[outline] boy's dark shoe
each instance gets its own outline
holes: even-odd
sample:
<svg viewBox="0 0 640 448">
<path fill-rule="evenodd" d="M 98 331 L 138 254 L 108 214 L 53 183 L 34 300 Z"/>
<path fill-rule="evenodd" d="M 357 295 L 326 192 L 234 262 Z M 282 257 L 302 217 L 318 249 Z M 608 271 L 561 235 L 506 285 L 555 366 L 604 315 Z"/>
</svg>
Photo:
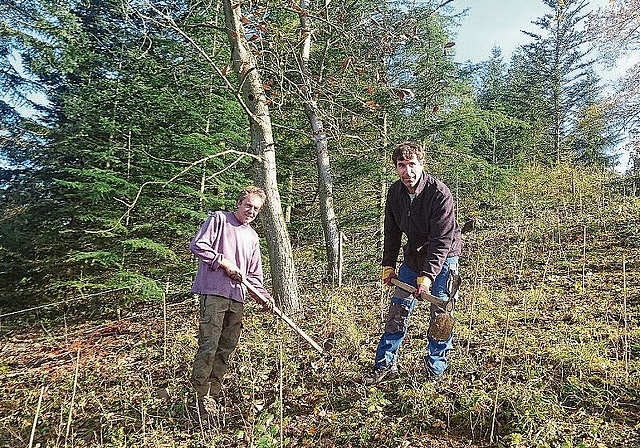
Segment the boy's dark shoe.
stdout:
<svg viewBox="0 0 640 448">
<path fill-rule="evenodd" d="M 198 420 L 204 423 L 208 422 L 218 411 L 219 406 L 220 406 L 214 398 L 209 396 L 201 397 L 196 399 L 196 404 L 193 410 L 193 416 L 195 420 Z"/>
</svg>

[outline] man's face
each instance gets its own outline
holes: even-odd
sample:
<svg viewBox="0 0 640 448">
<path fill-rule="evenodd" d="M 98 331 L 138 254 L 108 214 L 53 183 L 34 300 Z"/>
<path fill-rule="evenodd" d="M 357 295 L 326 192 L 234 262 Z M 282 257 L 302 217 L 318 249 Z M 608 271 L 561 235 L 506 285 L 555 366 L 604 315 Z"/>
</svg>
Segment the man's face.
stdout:
<svg viewBox="0 0 640 448">
<path fill-rule="evenodd" d="M 253 194 L 248 194 L 245 198 L 238 202 L 238 207 L 234 214 L 238 220 L 243 224 L 247 224 L 253 221 L 257 216 L 261 208 L 262 208 L 263 202 L 260 196 Z"/>
<path fill-rule="evenodd" d="M 409 159 L 398 159 L 396 163 L 396 170 L 401 181 L 410 191 L 413 191 L 419 182 L 423 167 L 422 163 L 414 155 Z"/>
</svg>

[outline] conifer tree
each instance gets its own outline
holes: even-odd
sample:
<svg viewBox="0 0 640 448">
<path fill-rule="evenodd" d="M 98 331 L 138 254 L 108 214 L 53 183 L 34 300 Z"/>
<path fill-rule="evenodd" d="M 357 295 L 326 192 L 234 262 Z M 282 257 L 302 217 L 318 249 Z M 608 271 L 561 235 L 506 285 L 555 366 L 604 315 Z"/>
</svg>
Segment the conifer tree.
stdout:
<svg viewBox="0 0 640 448">
<path fill-rule="evenodd" d="M 503 62 L 500 48 L 495 47 L 489 60 L 481 64 L 476 73 L 477 95 L 477 104 L 480 109 L 477 115 L 478 130 L 473 145 L 474 153 L 483 157 L 492 164 L 507 167 L 519 167 L 523 160 L 530 145 L 530 128 L 525 121 L 510 115 L 511 107 L 508 86 L 509 79 L 507 65 Z"/>
<path fill-rule="evenodd" d="M 5 194 L 16 213 L 2 225 L 4 258 L 8 263 L 3 284 L 15 297 L 16 284 L 24 290 L 24 298 L 34 289 L 60 296 L 111 288 L 135 289 L 140 297 L 159 296 L 162 290 L 160 282 L 172 277 L 184 290 L 188 270 L 186 245 L 209 209 L 233 206 L 237 187 L 247 183 L 246 173 L 253 158 L 242 155 L 244 132 L 240 112 L 224 89 L 206 82 L 212 77 L 209 67 L 191 61 L 183 41 L 161 29 L 143 25 L 118 2 L 97 2 L 77 5 L 75 9 L 33 2 L 34 30 L 8 29 L 6 35 L 13 36 L 12 47 L 23 55 L 26 71 L 47 95 L 50 104 L 40 119 L 47 129 L 38 146 L 23 152 L 8 152 L 12 166 L 26 166 L 20 177 Z M 233 177 L 226 168 L 230 165 L 240 168 Z M 15 139 L 6 141 L 5 147 L 16 147 Z M 227 142 L 240 143 L 240 149 Z"/>
<path fill-rule="evenodd" d="M 588 5 L 587 0 L 542 0 L 550 8 L 550 12 L 532 22 L 540 28 L 542 34 L 524 32 L 534 39 L 532 43 L 523 46 L 524 64 L 532 67 L 524 82 L 529 82 L 538 89 L 544 99 L 542 114 L 547 125 L 548 136 L 546 142 L 551 151 L 543 155 L 558 163 L 571 153 L 571 136 L 582 95 L 581 82 L 588 74 L 595 61 L 589 54 L 590 50 L 585 46 L 586 36 L 583 27 L 587 13 L 585 9 Z M 535 73 L 532 77 L 531 69 Z"/>
</svg>

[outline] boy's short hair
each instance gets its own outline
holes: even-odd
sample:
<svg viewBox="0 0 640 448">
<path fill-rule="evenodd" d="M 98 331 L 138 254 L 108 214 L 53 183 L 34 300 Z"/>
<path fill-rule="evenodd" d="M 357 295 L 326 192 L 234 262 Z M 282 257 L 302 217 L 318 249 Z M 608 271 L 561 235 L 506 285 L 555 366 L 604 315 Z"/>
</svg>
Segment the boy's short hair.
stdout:
<svg viewBox="0 0 640 448">
<path fill-rule="evenodd" d="M 424 155 L 424 151 L 421 145 L 415 142 L 406 141 L 396 145 L 392 154 L 392 160 L 395 166 L 398 160 L 407 160 L 411 159 L 414 154 L 417 160 L 422 162 Z"/>
<path fill-rule="evenodd" d="M 266 195 L 263 189 L 256 186 L 251 185 L 246 187 L 238 194 L 237 199 L 238 203 L 242 202 L 247 196 L 252 194 L 261 197 L 263 204 L 266 199 Z"/>
</svg>

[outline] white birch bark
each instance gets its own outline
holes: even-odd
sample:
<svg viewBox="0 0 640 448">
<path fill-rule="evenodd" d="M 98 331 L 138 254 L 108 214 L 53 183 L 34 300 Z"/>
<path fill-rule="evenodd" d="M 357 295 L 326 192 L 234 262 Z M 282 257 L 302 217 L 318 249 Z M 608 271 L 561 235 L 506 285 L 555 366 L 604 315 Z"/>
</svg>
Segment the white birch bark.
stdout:
<svg viewBox="0 0 640 448">
<path fill-rule="evenodd" d="M 305 113 L 309 121 L 312 131 L 312 136 L 316 152 L 316 160 L 318 172 L 318 184 L 321 219 L 325 241 L 327 261 L 327 272 L 329 280 L 334 284 L 339 283 L 340 235 L 333 205 L 333 187 L 328 150 L 328 140 L 320 114 L 317 101 L 314 96 L 310 79 L 309 60 L 310 56 L 312 31 L 310 21 L 307 15 L 301 12 L 299 16 L 301 34 L 304 40 L 301 49 L 301 73 L 302 83 L 301 92 Z M 302 11 L 306 11 L 308 7 L 308 0 L 301 0 L 299 4 Z"/>
<path fill-rule="evenodd" d="M 240 3 L 229 0 L 223 0 L 226 28 L 232 52 L 232 66 L 239 79 L 244 108 L 249 120 L 252 152 L 260 158 L 259 166 L 257 170 L 257 182 L 265 191 L 267 198 L 261 214 L 266 232 L 274 294 L 278 303 L 286 311 L 297 311 L 300 307 L 296 275 L 291 246 L 282 209 L 276 176 L 275 148 L 270 115 L 262 80 L 254 56 L 250 50 L 241 20 L 242 16 Z"/>
</svg>

